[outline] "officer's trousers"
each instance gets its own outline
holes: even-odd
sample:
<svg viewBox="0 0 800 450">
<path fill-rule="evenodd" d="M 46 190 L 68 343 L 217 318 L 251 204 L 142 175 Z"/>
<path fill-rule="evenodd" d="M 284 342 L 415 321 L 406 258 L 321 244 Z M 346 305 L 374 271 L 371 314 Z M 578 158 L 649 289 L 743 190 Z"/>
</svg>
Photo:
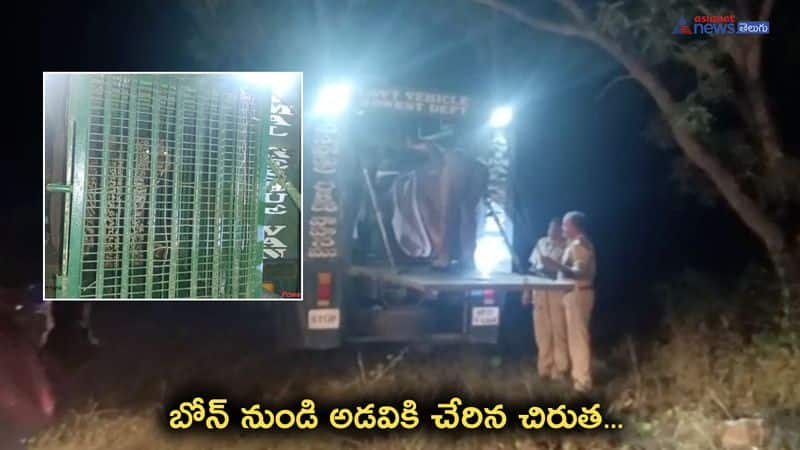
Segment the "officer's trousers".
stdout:
<svg viewBox="0 0 800 450">
<path fill-rule="evenodd" d="M 567 338 L 572 377 L 575 389 L 581 391 L 590 390 L 592 386 L 591 367 L 591 338 L 589 328 L 594 299 L 594 290 L 590 288 L 575 288 L 564 295 L 563 303 L 566 319 Z"/>
<path fill-rule="evenodd" d="M 563 302 L 564 292 L 557 290 L 534 290 L 532 294 L 533 300 L 533 315 L 535 338 L 538 351 L 537 366 L 539 375 L 544 378 L 561 378 L 566 376 L 569 366 L 568 346 L 565 309 Z"/>
</svg>

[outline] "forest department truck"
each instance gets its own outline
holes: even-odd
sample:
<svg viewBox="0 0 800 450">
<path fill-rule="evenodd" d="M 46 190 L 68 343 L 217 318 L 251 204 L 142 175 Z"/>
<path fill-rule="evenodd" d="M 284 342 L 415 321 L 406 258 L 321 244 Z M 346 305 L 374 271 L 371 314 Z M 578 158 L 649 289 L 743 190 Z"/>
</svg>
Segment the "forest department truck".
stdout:
<svg viewBox="0 0 800 450">
<path fill-rule="evenodd" d="M 564 290 L 570 284 L 516 272 L 522 269 L 513 253 L 514 208 L 512 195 L 514 150 L 510 107 L 490 108 L 466 96 L 404 88 L 354 88 L 344 83 L 323 88 L 305 110 L 303 154 L 304 228 L 303 301 L 288 309 L 277 306 L 279 331 L 293 346 L 312 349 L 332 348 L 348 342 L 461 342 L 494 344 L 498 340 L 502 306 L 508 295 L 532 288 Z M 476 218 L 477 227 L 470 229 L 464 216 L 436 231 L 433 224 L 444 205 L 439 194 L 443 185 L 464 176 L 461 186 L 468 191 L 481 177 L 467 169 L 444 181 L 428 153 L 416 151 L 424 147 L 440 157 L 450 151 L 483 164 L 488 179 L 477 200 L 460 198 L 458 192 L 452 193 L 444 202 L 467 201 L 467 213 Z M 446 241 L 467 254 L 459 267 L 436 270 L 430 264 L 436 257 L 436 233 L 443 233 Z M 464 243 L 465 231 L 473 243 Z M 470 257 L 474 249 L 474 266 Z"/>
</svg>

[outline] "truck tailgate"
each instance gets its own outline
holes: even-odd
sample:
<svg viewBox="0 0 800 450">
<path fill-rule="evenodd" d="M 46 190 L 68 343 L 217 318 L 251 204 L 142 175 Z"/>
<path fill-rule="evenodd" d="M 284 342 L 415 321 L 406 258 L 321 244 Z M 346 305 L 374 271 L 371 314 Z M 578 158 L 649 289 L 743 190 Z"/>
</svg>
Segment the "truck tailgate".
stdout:
<svg viewBox="0 0 800 450">
<path fill-rule="evenodd" d="M 395 269 L 385 266 L 363 266 L 353 265 L 348 271 L 351 276 L 364 277 L 390 284 L 422 291 L 434 290 L 439 291 L 458 291 L 468 289 L 496 289 L 508 291 L 520 291 L 531 288 L 569 290 L 572 286 L 572 282 L 552 280 L 532 275 L 527 275 L 512 273 L 493 273 L 485 276 L 477 273 L 450 273 L 436 272 L 426 268 L 399 268 Z"/>
</svg>

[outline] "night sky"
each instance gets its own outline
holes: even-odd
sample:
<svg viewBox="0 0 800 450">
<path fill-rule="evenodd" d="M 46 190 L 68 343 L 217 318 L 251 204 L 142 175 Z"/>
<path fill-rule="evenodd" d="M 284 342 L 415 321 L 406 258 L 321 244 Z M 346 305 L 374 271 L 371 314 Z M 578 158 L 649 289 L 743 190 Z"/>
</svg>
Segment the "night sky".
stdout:
<svg viewBox="0 0 800 450">
<path fill-rule="evenodd" d="M 677 150 L 661 150 L 642 136 L 655 107 L 633 81 L 620 82 L 599 101 L 595 95 L 608 81 L 623 72 L 606 54 L 575 41 L 530 32 L 505 20 L 499 28 L 449 27 L 442 18 L 428 13 L 421 2 L 375 2 L 381 5 L 348 12 L 337 2 L 269 2 L 242 15 L 244 2 L 235 1 L 218 17 L 219 33 L 201 29 L 183 6 L 192 2 L 105 2 L 92 9 L 65 5 L 42 8 L 41 66 L 43 70 L 304 70 L 307 88 L 327 79 L 345 75 L 354 80 L 376 80 L 515 101 L 515 124 L 518 134 L 518 174 L 525 177 L 523 205 L 527 221 L 519 224 L 530 236 L 518 246 L 528 248 L 543 231 L 549 218 L 574 208 L 587 211 L 599 257 L 599 322 L 605 317 L 625 317 L 609 327 L 643 326 L 652 308 L 650 290 L 655 281 L 665 280 L 689 267 L 734 280 L 747 264 L 763 258 L 758 242 L 724 205 L 708 207 L 690 195 L 683 195 L 670 173 Z M 774 13 L 766 54 L 770 90 L 781 102 L 775 106 L 785 118 L 800 96 L 790 78 L 798 73 L 798 62 L 786 59 L 797 40 L 780 31 L 791 29 L 789 2 L 782 2 Z M 39 278 L 40 271 L 40 199 L 11 194 L 13 218 L 10 247 L 20 256 L 3 277 Z M 42 189 L 26 171 L 18 182 L 37 195 Z M 31 172 L 41 164 L 39 147 L 28 149 Z M 504 43 L 530 42 L 526 53 L 511 53 Z M 663 33 L 670 33 L 674 23 L 664 23 Z"/>
</svg>

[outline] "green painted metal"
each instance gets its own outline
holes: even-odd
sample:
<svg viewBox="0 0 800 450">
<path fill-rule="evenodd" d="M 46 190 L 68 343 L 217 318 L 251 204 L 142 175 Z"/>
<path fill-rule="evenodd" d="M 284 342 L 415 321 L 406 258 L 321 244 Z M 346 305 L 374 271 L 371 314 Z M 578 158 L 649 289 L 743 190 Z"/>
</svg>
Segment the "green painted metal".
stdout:
<svg viewBox="0 0 800 450">
<path fill-rule="evenodd" d="M 77 298 L 81 296 L 83 255 L 84 214 L 86 187 L 86 175 L 89 139 L 88 123 L 89 119 L 89 80 L 73 77 L 70 82 L 69 101 L 69 109 L 73 114 L 71 120 L 73 124 L 68 135 L 68 152 L 72 157 L 72 179 L 73 193 L 71 197 L 70 220 L 66 221 L 70 225 L 69 235 L 68 254 L 64 256 L 69 262 L 63 266 L 63 276 L 68 281 L 64 289 L 67 298 Z"/>
<path fill-rule="evenodd" d="M 235 248 L 239 240 L 239 235 L 241 224 L 239 218 L 239 210 L 241 206 L 242 199 L 240 195 L 240 177 L 239 168 L 243 161 L 239 161 L 238 152 L 234 152 L 233 165 L 233 196 L 234 222 L 232 231 L 233 233 L 233 247 Z M 241 133 L 241 124 L 240 117 L 242 113 L 242 98 L 240 94 L 237 99 L 235 114 L 235 125 L 233 146 L 238 149 L 243 142 L 244 138 Z M 239 261 L 237 257 L 231 253 L 231 258 L 232 288 L 234 292 L 238 292 L 239 282 Z"/>
<path fill-rule="evenodd" d="M 222 231 L 220 228 L 222 213 L 222 203 L 223 195 L 222 186 L 223 158 L 217 158 L 216 182 L 215 189 L 216 193 L 215 197 L 216 201 L 214 207 L 214 219 L 211 238 L 215 240 L 220 239 Z M 220 274 L 222 266 L 220 262 L 222 249 L 221 246 L 216 245 L 213 247 L 212 266 L 212 295 L 217 296 L 221 295 L 220 288 Z M 222 146 L 219 141 L 224 139 L 221 135 L 224 128 L 224 117 L 222 105 L 218 102 L 217 117 L 217 138 L 215 142 L 218 154 Z M 219 124 L 222 119 L 222 126 Z"/>
<path fill-rule="evenodd" d="M 264 215 L 262 206 L 266 183 L 260 181 L 258 190 L 250 205 L 251 214 L 250 221 L 257 236 L 257 241 L 248 255 L 247 265 L 255 265 L 262 268 L 261 273 L 247 279 L 247 288 L 255 291 L 262 295 L 263 264 L 261 256 L 263 245 L 264 227 L 263 229 Z M 268 141 L 263 136 L 265 121 L 259 121 L 248 135 L 248 141 L 257 149 L 267 149 L 261 144 Z M 252 164 L 254 169 L 253 178 L 250 182 L 254 183 L 258 180 L 265 180 L 266 173 L 263 162 L 267 154 L 260 151 L 253 155 Z M 256 106 L 254 112 L 257 117 L 268 117 L 266 107 L 269 103 L 269 98 L 262 94 L 256 98 Z"/>
<path fill-rule="evenodd" d="M 207 78 L 201 82 L 187 77 L 115 74 L 111 75 L 72 75 L 69 100 L 68 165 L 66 184 L 47 186 L 50 191 L 67 193 L 63 265 L 58 281 L 58 298 L 251 298 L 260 296 L 261 262 L 259 258 L 263 244 L 263 230 L 259 228 L 265 181 L 263 174 L 269 141 L 263 133 L 269 118 L 268 93 L 253 94 L 230 82 Z"/>
<path fill-rule="evenodd" d="M 148 234 L 146 256 L 145 296 L 152 299 L 153 287 L 153 279 L 155 243 L 157 225 L 156 222 L 156 212 L 159 210 L 156 204 L 157 198 L 157 190 L 156 190 L 158 179 L 157 175 L 158 163 L 161 151 L 159 139 L 161 112 L 161 86 L 160 79 L 157 77 L 152 85 L 153 87 L 151 109 L 151 132 L 149 148 L 149 160 L 150 164 L 149 175 L 149 194 L 148 223 L 152 225 L 148 227 Z"/>
<path fill-rule="evenodd" d="M 180 188 L 181 182 L 182 155 L 184 130 L 182 117 L 184 117 L 184 98 L 185 86 L 179 86 L 177 91 L 176 110 L 176 116 L 181 119 L 175 121 L 175 141 L 177 150 L 175 153 L 175 167 L 173 172 L 172 201 L 172 219 L 171 221 L 172 229 L 169 254 L 170 258 L 169 273 L 169 283 L 168 294 L 170 298 L 176 297 L 176 287 L 178 271 L 178 258 L 180 246 L 180 240 L 182 236 L 179 232 L 179 228 L 181 207 L 180 200 L 181 192 Z"/>
<path fill-rule="evenodd" d="M 300 281 L 301 275 L 301 252 L 300 192 L 301 134 L 302 122 L 300 113 L 302 101 L 300 89 L 302 81 L 298 75 L 295 82 L 295 89 L 287 89 L 271 98 L 270 107 L 270 125 L 268 129 L 270 144 L 266 160 L 267 168 L 265 176 L 268 185 L 265 191 L 263 209 L 264 213 L 265 237 L 262 257 L 264 266 L 263 283 L 275 296 L 295 297 L 303 291 Z"/>
<path fill-rule="evenodd" d="M 97 242 L 100 243 L 106 242 L 106 234 L 108 222 L 108 212 L 109 182 L 114 180 L 109 180 L 109 157 L 110 150 L 109 145 L 111 130 L 111 114 L 104 114 L 102 120 L 103 126 L 102 131 L 101 178 L 100 191 L 98 194 L 100 198 L 100 206 L 99 213 L 97 217 L 98 223 L 98 235 Z M 107 253 L 103 247 L 98 244 L 97 249 L 96 261 L 98 275 L 95 280 L 96 288 L 96 296 L 102 298 L 104 293 L 105 281 L 106 258 Z M 104 100 L 103 110 L 108 112 L 111 108 L 112 98 L 110 84 L 112 80 L 105 78 L 101 87 Z M 91 191 L 88 195 L 95 195 Z"/>
<path fill-rule="evenodd" d="M 252 263 L 259 265 L 266 269 L 263 264 L 264 230 L 264 226 L 266 223 L 266 216 L 263 212 L 266 204 L 265 199 L 267 188 L 266 183 L 261 183 L 256 197 L 255 206 L 253 213 L 255 222 L 258 227 L 258 240 L 251 255 Z M 269 142 L 269 121 L 262 120 L 256 130 L 256 147 L 260 150 L 256 154 L 257 180 L 266 180 L 269 157 L 268 145 L 264 145 Z M 269 107 L 271 96 L 262 97 L 260 102 L 258 102 L 257 117 L 268 117 L 269 113 Z M 255 277 L 252 281 L 254 289 L 260 292 L 262 288 L 262 277 Z"/>
<path fill-rule="evenodd" d="M 273 185 L 280 185 L 286 190 L 296 207 L 300 208 L 301 202 L 301 194 L 293 184 L 289 180 L 285 171 L 276 165 L 271 159 L 267 158 L 267 165 L 270 171 L 276 174 L 275 178 L 267 187 L 266 192 L 269 192 Z"/>
<path fill-rule="evenodd" d="M 129 138 L 127 144 L 126 172 L 125 207 L 125 214 L 123 226 L 123 239 L 122 262 L 120 297 L 127 298 L 129 291 L 129 278 L 131 267 L 131 237 L 133 232 L 134 200 L 133 192 L 134 188 L 134 168 L 136 153 L 136 139 Z M 130 81 L 130 89 L 128 95 L 128 130 L 129 136 L 137 137 L 138 121 L 138 81 L 134 79 Z"/>
<path fill-rule="evenodd" d="M 46 187 L 46 192 L 60 193 L 64 193 L 68 194 L 72 192 L 71 186 L 67 184 L 53 183 L 49 183 Z"/>
<path fill-rule="evenodd" d="M 197 130 L 197 152 L 195 156 L 193 195 L 193 205 L 201 205 L 201 175 L 202 161 L 205 155 L 204 150 L 209 149 L 206 142 L 204 146 L 204 141 L 207 137 L 208 128 L 200 125 L 206 123 L 205 109 L 198 103 L 195 118 L 195 130 Z M 200 239 L 192 239 L 190 279 L 190 298 L 197 297 L 198 281 L 198 269 L 200 264 L 199 247 L 199 243 Z M 200 230 L 200 207 L 194 207 L 192 218 L 192 236 L 199 236 Z"/>
<path fill-rule="evenodd" d="M 60 273 L 56 275 L 56 296 L 61 297 L 68 297 L 68 293 L 67 288 L 68 284 L 67 269 L 69 261 L 69 236 L 71 211 L 72 195 L 73 188 L 72 183 L 72 171 L 73 166 L 72 161 L 75 123 L 74 120 L 68 120 L 67 127 L 66 165 L 65 182 L 69 187 L 69 193 L 65 194 L 64 209 L 64 218 L 62 232 L 62 252 L 61 269 Z"/>
</svg>

